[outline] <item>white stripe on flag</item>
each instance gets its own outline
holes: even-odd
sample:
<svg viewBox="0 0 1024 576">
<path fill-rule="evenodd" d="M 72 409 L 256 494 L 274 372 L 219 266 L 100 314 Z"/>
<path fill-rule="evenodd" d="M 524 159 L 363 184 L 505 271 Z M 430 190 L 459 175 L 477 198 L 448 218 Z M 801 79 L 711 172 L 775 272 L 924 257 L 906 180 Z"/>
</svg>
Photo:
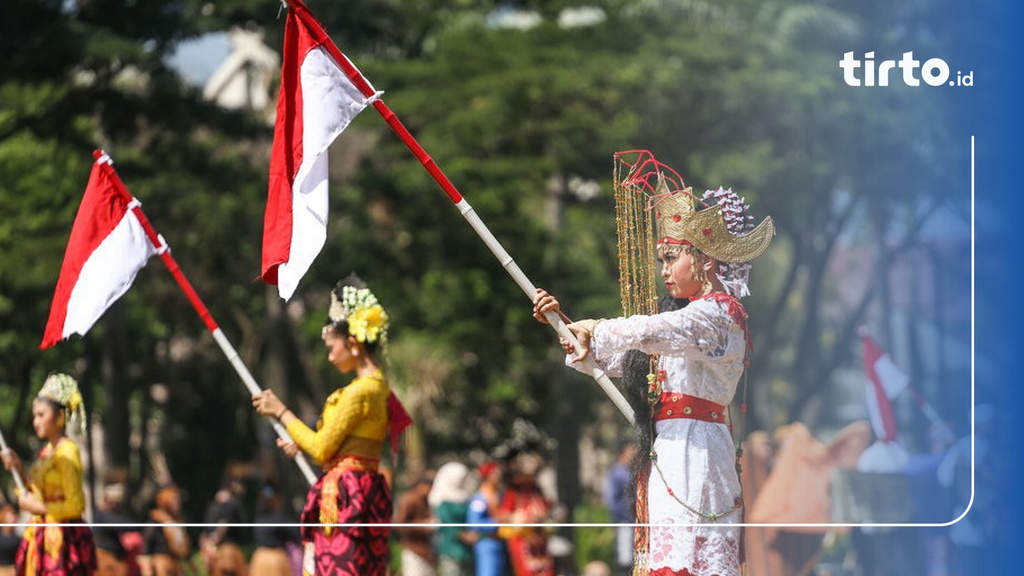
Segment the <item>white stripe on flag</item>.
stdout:
<svg viewBox="0 0 1024 576">
<path fill-rule="evenodd" d="M 297 287 L 299 281 L 309 268 L 325 243 L 328 214 L 328 178 L 329 174 L 327 149 L 333 141 L 364 108 L 379 96 L 379 91 L 373 98 L 366 98 L 346 77 L 340 68 L 321 46 L 309 51 L 303 60 L 299 75 L 302 97 L 302 161 L 292 185 L 292 213 L 291 246 L 288 261 L 278 267 L 279 295 L 286 300 L 290 299 Z"/>
<path fill-rule="evenodd" d="M 889 355 L 884 353 L 874 364 L 874 369 L 885 392 L 890 399 L 892 399 L 899 395 L 909 384 L 909 378 L 893 361 Z"/>
<path fill-rule="evenodd" d="M 67 338 L 72 334 L 84 335 L 112 303 L 122 296 L 130 287 L 138 272 L 156 252 L 135 215 L 130 209 L 106 238 L 101 242 L 84 263 L 76 283 L 70 294 L 61 338 Z"/>
</svg>

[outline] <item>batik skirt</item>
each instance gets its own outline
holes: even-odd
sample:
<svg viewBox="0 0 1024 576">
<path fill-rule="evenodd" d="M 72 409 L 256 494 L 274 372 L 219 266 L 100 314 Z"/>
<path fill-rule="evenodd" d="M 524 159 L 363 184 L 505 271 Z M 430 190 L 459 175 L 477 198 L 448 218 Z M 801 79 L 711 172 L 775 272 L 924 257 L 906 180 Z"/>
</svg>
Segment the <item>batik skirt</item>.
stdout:
<svg viewBox="0 0 1024 576">
<path fill-rule="evenodd" d="M 391 523 L 393 509 L 390 489 L 384 477 L 376 471 L 342 469 L 338 466 L 323 476 L 309 489 L 305 506 L 300 518 L 302 539 L 307 550 L 303 570 L 304 574 L 317 575 L 386 576 L 389 556 L 388 542 L 390 527 L 373 525 Z M 353 524 L 357 526 L 314 526 L 325 523 Z M 312 559 L 307 551 L 312 548 Z"/>
<path fill-rule="evenodd" d="M 15 564 L 17 576 L 76 576 L 93 574 L 97 567 L 96 553 L 92 531 L 87 525 L 60 526 L 54 525 L 33 525 L 26 528 L 16 554 Z"/>
</svg>

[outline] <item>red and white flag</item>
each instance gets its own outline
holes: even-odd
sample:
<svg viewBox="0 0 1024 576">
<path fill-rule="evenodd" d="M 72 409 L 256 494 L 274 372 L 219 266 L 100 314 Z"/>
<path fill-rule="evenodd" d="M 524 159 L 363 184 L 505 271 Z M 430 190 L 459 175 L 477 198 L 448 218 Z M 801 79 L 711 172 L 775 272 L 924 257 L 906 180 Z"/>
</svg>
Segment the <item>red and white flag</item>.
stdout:
<svg viewBox="0 0 1024 576">
<path fill-rule="evenodd" d="M 891 401 L 909 385 L 909 377 L 899 369 L 888 354 L 882 351 L 878 345 L 866 330 L 862 328 L 858 331 L 861 338 L 864 366 L 869 381 L 867 385 L 867 402 L 870 420 L 877 437 L 885 443 L 898 440 L 898 430 L 892 408 Z"/>
<path fill-rule="evenodd" d="M 144 267 L 150 257 L 158 253 L 132 208 L 140 204 L 128 193 L 114 171 L 109 156 L 97 151 L 88 184 L 73 224 L 40 348 L 44 349 L 54 345 L 74 334 L 84 335 L 107 309 L 129 289 L 139 270 Z"/>
<path fill-rule="evenodd" d="M 325 243 L 328 212 L 328 146 L 362 110 L 380 96 L 336 48 L 322 27 L 299 0 L 289 4 L 285 30 L 281 80 L 269 173 L 269 188 L 264 225 L 262 264 L 262 277 L 265 282 L 278 285 L 280 296 L 287 301 Z M 355 71 L 355 81 L 344 70 Z"/>
</svg>

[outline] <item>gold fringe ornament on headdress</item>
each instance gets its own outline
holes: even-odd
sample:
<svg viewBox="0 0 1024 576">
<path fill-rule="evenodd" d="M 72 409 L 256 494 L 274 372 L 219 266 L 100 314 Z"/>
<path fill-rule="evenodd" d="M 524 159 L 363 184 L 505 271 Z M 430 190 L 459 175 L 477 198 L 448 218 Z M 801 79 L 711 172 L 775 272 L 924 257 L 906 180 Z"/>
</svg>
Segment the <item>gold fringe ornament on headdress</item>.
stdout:
<svg viewBox="0 0 1024 576">
<path fill-rule="evenodd" d="M 650 153 L 645 150 L 615 153 L 614 180 L 619 267 L 620 297 L 624 315 L 649 314 L 657 311 L 655 231 L 648 209 L 649 200 L 659 182 L 664 182 L 671 177 L 681 187 L 682 179 L 674 170 L 658 163 Z"/>
</svg>

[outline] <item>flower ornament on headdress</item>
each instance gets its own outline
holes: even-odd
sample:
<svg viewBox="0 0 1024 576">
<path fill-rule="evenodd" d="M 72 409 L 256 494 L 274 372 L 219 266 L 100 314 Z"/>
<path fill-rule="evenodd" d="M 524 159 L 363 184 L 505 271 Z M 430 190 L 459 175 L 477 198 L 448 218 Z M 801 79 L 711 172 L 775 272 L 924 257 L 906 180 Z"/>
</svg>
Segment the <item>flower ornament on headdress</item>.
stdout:
<svg viewBox="0 0 1024 576">
<path fill-rule="evenodd" d="M 744 199 L 730 189 L 720 187 L 716 190 L 706 190 L 701 200 L 707 205 L 717 205 L 721 207 L 724 220 L 729 232 L 735 236 L 750 234 L 755 228 L 754 219 L 750 212 L 750 207 Z M 750 262 L 737 262 L 719 261 L 718 278 L 729 293 L 738 298 L 749 295 L 748 283 L 751 266 Z M 765 220 L 771 222 L 769 218 Z"/>
<path fill-rule="evenodd" d="M 65 424 L 67 428 L 74 420 L 78 430 L 84 435 L 85 431 L 85 416 L 83 399 L 76 380 L 72 376 L 62 373 L 53 373 L 48 376 L 37 395 L 37 398 L 49 400 L 65 408 L 67 419 Z"/>
<path fill-rule="evenodd" d="M 339 289 L 333 290 L 331 294 L 331 304 L 328 315 L 332 322 L 347 321 L 349 334 L 362 344 L 377 343 L 386 344 L 389 318 L 387 313 L 379 303 L 377 299 L 368 288 L 346 285 Z"/>
</svg>

